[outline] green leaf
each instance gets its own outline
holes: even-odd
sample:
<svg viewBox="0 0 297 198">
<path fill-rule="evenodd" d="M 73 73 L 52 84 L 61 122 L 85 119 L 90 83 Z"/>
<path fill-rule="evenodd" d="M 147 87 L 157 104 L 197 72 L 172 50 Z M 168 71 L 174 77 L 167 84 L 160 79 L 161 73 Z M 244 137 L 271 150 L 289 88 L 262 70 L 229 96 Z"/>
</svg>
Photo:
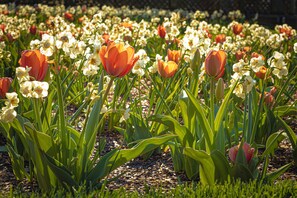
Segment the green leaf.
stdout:
<svg viewBox="0 0 297 198">
<path fill-rule="evenodd" d="M 215 167 L 215 179 L 219 182 L 223 183 L 227 181 L 227 180 L 230 175 L 231 168 L 226 158 L 220 151 L 216 150 L 211 153 L 211 157 L 214 163 Z"/>
<path fill-rule="evenodd" d="M 295 133 L 289 125 L 287 125 L 287 124 L 281 117 L 277 116 L 277 118 L 281 123 L 283 127 L 284 128 L 286 133 L 289 138 L 293 148 L 296 148 L 297 144 L 297 137 Z"/>
<path fill-rule="evenodd" d="M 281 167 L 275 171 L 266 175 L 266 177 L 264 179 L 265 181 L 272 182 L 274 181 L 288 169 L 292 164 L 293 163 L 288 163 L 290 164 L 287 164 Z"/>
<path fill-rule="evenodd" d="M 240 179 L 245 182 L 249 181 L 249 180 L 253 179 L 253 176 L 249 169 L 244 165 L 239 163 L 236 163 L 231 169 L 231 177 L 235 179 Z"/>
<path fill-rule="evenodd" d="M 266 142 L 266 148 L 262 155 L 265 156 L 270 155 L 268 154 L 273 154 L 275 149 L 278 148 L 278 144 L 284 139 L 285 139 L 285 136 L 282 134 L 285 132 L 278 132 L 271 134 L 268 138 Z"/>
<path fill-rule="evenodd" d="M 179 122 L 170 116 L 162 115 L 154 115 L 149 118 L 149 120 L 150 120 L 164 124 L 166 126 L 177 135 L 180 142 L 183 146 L 185 146 L 192 147 L 194 140 L 194 138 L 190 131 L 184 126 L 180 125 Z"/>
<path fill-rule="evenodd" d="M 198 162 L 200 166 L 199 169 L 201 183 L 205 185 L 207 184 L 209 185 L 213 185 L 215 182 L 215 166 L 213 161 L 210 155 L 205 152 L 206 151 L 200 150 L 195 150 L 189 147 L 186 148 L 185 147 L 183 153 L 188 156 L 192 158 Z"/>
<path fill-rule="evenodd" d="M 74 187 L 78 187 L 78 185 L 76 181 L 74 180 L 72 175 L 70 171 L 61 163 L 55 159 L 45 153 L 43 153 L 48 164 L 50 168 L 61 183 L 65 182 L 68 186 Z"/>
<path fill-rule="evenodd" d="M 24 164 L 24 160 L 23 156 L 19 155 L 10 145 L 7 145 L 7 148 L 11 162 L 12 166 L 13 172 L 16 178 L 19 180 L 23 179 L 24 177 L 28 177 L 28 173 L 26 172 Z"/>
<path fill-rule="evenodd" d="M 189 108 L 195 108 L 196 112 L 196 115 L 198 119 L 199 123 L 202 128 L 204 136 L 206 140 L 207 146 L 208 144 L 207 150 L 211 150 L 213 142 L 214 133 L 207 118 L 206 117 L 206 113 L 204 109 L 201 106 L 199 102 L 190 92 L 188 89 L 185 90 L 193 106 L 189 106 Z"/>
<path fill-rule="evenodd" d="M 161 136 L 155 137 L 154 137 L 143 140 L 136 145 L 132 148 L 130 149 L 116 150 L 116 149 L 111 151 L 102 157 L 99 161 L 96 166 L 92 168 L 87 176 L 87 185 L 90 181 L 92 183 L 97 182 L 102 179 L 106 176 L 113 170 L 124 164 L 129 161 L 137 157 L 153 150 L 170 140 L 176 137 L 176 135 L 169 134 Z"/>
<path fill-rule="evenodd" d="M 235 83 L 235 84 L 229 91 L 226 95 L 216 115 L 215 119 L 214 128 L 215 132 L 218 132 L 226 115 L 229 104 L 231 100 L 230 98 L 234 89 L 235 88 L 237 83 Z"/>
</svg>

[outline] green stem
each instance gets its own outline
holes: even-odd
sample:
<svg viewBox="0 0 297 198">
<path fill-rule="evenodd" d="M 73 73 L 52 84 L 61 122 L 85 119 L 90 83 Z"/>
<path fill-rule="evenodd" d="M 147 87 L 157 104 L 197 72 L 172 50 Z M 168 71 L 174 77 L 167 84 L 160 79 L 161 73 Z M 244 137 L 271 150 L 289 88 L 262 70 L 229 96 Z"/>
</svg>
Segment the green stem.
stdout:
<svg viewBox="0 0 297 198">
<path fill-rule="evenodd" d="M 211 77 L 210 80 L 210 122 L 212 130 L 214 130 L 214 111 L 215 111 L 214 107 L 214 103 L 215 87 L 215 81 L 214 77 Z"/>
</svg>

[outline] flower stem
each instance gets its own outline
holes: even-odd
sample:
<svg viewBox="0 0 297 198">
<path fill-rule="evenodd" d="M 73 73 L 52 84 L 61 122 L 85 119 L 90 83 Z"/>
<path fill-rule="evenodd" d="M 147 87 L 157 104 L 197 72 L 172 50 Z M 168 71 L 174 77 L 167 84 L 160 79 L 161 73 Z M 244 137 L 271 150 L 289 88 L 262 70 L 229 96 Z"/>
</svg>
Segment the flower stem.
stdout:
<svg viewBox="0 0 297 198">
<path fill-rule="evenodd" d="M 210 124 L 212 129 L 214 130 L 214 111 L 215 111 L 214 107 L 214 103 L 215 89 L 215 81 L 214 77 L 211 77 L 210 80 Z"/>
</svg>

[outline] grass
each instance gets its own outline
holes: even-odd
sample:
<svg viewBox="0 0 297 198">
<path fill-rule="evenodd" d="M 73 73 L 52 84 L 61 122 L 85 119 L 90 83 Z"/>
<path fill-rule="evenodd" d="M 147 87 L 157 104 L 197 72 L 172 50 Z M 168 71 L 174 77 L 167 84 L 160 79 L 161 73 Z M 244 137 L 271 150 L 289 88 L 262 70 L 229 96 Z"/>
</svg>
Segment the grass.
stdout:
<svg viewBox="0 0 297 198">
<path fill-rule="evenodd" d="M 200 184 L 195 183 L 184 185 L 178 185 L 175 189 L 165 192 L 160 188 L 152 188 L 146 187 L 146 192 L 142 193 L 136 192 L 129 192 L 122 188 L 117 190 L 111 191 L 107 189 L 94 190 L 90 192 L 87 192 L 82 188 L 78 190 L 71 193 L 61 189 L 45 194 L 39 193 L 41 192 L 23 193 L 17 189 L 11 190 L 5 197 L 54 197 L 58 198 L 71 197 L 83 197 L 81 198 L 96 197 L 101 198 L 106 197 L 123 198 L 128 197 L 126 198 L 144 197 L 142 198 L 151 197 L 161 198 L 170 197 L 199 197 L 203 198 L 216 197 L 236 198 L 241 197 L 264 198 L 281 197 L 287 198 L 288 197 L 295 197 L 297 194 L 297 181 L 292 181 L 288 180 L 286 181 L 282 181 L 275 184 L 262 184 L 255 182 L 246 183 L 238 182 L 232 184 L 228 183 L 222 185 L 208 186 L 203 186 Z"/>
</svg>

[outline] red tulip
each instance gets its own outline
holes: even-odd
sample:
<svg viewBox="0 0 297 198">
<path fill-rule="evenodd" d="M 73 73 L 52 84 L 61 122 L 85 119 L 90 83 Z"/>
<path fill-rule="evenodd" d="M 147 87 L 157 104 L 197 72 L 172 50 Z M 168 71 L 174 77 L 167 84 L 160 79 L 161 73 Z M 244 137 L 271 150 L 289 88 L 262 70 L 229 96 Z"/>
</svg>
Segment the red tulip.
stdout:
<svg viewBox="0 0 297 198">
<path fill-rule="evenodd" d="M 73 14 L 69 13 L 70 12 L 65 12 L 64 15 L 65 19 L 70 20 L 68 21 L 73 21 L 74 19 Z"/>
<path fill-rule="evenodd" d="M 161 60 L 159 60 L 158 63 L 158 72 L 161 76 L 165 78 L 169 78 L 173 76 L 176 72 L 178 68 L 178 64 L 177 66 L 176 62 L 172 61 L 165 62 Z"/>
<path fill-rule="evenodd" d="M 213 50 L 209 52 L 205 60 L 205 70 L 208 75 L 212 77 L 216 77 L 217 79 L 223 76 L 224 75 L 226 60 L 226 53 L 223 51 L 221 50 L 217 51 Z"/>
<path fill-rule="evenodd" d="M 166 34 L 166 30 L 165 27 L 164 27 L 160 25 L 158 27 L 158 34 L 161 38 L 165 38 Z"/>
<path fill-rule="evenodd" d="M 181 51 L 174 50 L 170 50 L 169 48 L 167 52 L 168 61 L 173 61 L 178 64 L 180 59 L 180 55 L 181 57 L 180 52 Z"/>
<path fill-rule="evenodd" d="M 44 55 L 38 50 L 26 50 L 22 52 L 21 57 L 19 61 L 20 66 L 25 67 L 30 67 L 31 69 L 29 73 L 30 76 L 35 78 L 35 80 L 40 81 L 42 81 L 45 77 L 48 70 L 48 66 L 47 57 Z"/>
<path fill-rule="evenodd" d="M 32 35 L 35 35 L 37 31 L 37 27 L 34 25 L 32 25 L 29 30 Z"/>
<path fill-rule="evenodd" d="M 4 24 L 0 24 L 0 28 L 2 31 L 3 33 L 5 31 L 6 25 Z"/>
<path fill-rule="evenodd" d="M 221 44 L 225 42 L 226 40 L 226 35 L 224 34 L 223 34 L 216 35 L 216 39 L 215 37 L 216 43 L 221 43 Z"/>
<path fill-rule="evenodd" d="M 8 77 L 3 77 L 1 78 L 0 79 L 0 96 L 1 98 L 5 98 L 6 96 L 6 94 L 10 88 L 11 84 L 13 79 Z"/>
<path fill-rule="evenodd" d="M 109 42 L 106 46 L 102 46 L 99 52 L 100 58 L 104 68 L 107 73 L 112 76 L 117 77 L 122 77 L 129 73 L 139 58 L 140 57 L 134 57 L 134 48 L 130 46 L 129 47 L 125 47 L 122 43 L 118 44 L 116 44 L 113 42 Z"/>
<path fill-rule="evenodd" d="M 238 35 L 242 32 L 243 28 L 243 25 L 239 23 L 234 25 L 233 25 L 232 29 L 234 34 L 237 35 Z"/>
<path fill-rule="evenodd" d="M 242 147 L 243 150 L 248 164 L 250 162 L 254 154 L 255 149 L 250 147 L 251 146 L 247 143 L 244 143 Z M 229 151 L 229 157 L 232 162 L 235 163 L 238 151 L 240 147 L 240 145 L 239 145 L 232 147 Z"/>
</svg>

